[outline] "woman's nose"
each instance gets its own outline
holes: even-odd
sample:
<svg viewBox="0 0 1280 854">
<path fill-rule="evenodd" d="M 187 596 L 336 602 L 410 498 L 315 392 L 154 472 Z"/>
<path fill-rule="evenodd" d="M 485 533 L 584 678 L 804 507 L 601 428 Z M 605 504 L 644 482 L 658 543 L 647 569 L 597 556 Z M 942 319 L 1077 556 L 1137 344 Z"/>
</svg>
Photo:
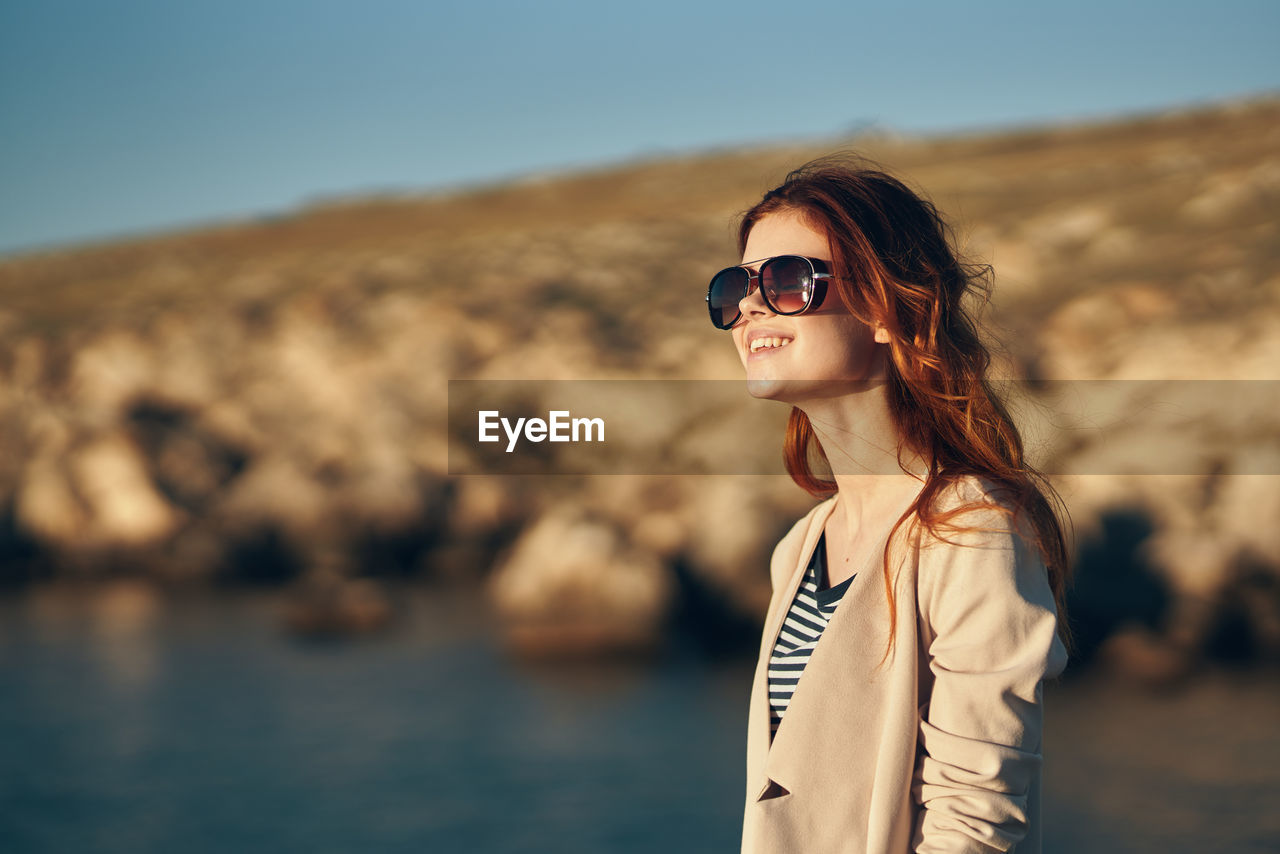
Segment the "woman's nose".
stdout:
<svg viewBox="0 0 1280 854">
<path fill-rule="evenodd" d="M 754 287 L 750 292 L 739 301 L 739 309 L 744 317 L 755 316 L 759 316 L 772 313 L 768 306 L 764 302 L 760 287 Z"/>
</svg>

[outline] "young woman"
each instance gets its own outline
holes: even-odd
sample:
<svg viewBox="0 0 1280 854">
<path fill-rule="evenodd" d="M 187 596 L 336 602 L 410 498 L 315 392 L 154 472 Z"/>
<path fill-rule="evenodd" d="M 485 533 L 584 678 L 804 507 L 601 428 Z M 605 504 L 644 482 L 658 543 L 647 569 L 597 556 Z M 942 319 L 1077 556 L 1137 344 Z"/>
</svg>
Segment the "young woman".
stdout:
<svg viewBox="0 0 1280 854">
<path fill-rule="evenodd" d="M 933 206 L 883 170 L 827 159 L 800 167 L 745 214 L 738 232 L 742 262 L 715 275 L 706 298 L 714 324 L 731 332 L 753 395 L 792 405 L 783 456 L 793 480 L 822 501 L 780 541 L 771 559 L 772 593 L 749 711 L 743 852 L 898 854 L 906 852 L 1040 852 L 1042 682 L 1063 672 L 1070 645 L 1062 610 L 1068 558 L 1051 488 L 1024 460 L 1019 434 L 985 377 L 991 357 L 978 336 L 966 295 L 986 288 L 989 269 L 959 262 L 947 226 Z"/>
</svg>

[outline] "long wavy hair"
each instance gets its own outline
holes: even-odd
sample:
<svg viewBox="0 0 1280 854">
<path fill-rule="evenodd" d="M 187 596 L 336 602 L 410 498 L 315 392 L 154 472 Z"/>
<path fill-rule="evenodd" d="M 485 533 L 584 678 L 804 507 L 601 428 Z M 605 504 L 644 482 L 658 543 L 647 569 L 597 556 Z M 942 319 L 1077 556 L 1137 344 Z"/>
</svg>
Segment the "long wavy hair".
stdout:
<svg viewBox="0 0 1280 854">
<path fill-rule="evenodd" d="M 863 322 L 884 324 L 890 334 L 886 389 L 890 414 L 901 435 L 930 465 L 923 490 L 892 527 L 889 543 L 913 512 L 919 524 L 944 541 L 941 531 L 974 530 L 951 521 L 976 505 L 965 504 L 943 511 L 936 506 L 940 493 L 966 476 L 978 476 L 991 482 L 1000 505 L 980 504 L 1029 521 L 1057 606 L 1059 636 L 1069 651 L 1073 646 L 1065 605 L 1070 562 L 1059 511 L 1069 521 L 1063 501 L 1046 478 L 1026 461 L 1020 434 L 987 374 L 993 357 L 979 335 L 977 313 L 991 298 L 993 274 L 991 266 L 966 262 L 959 255 L 951 228 L 931 202 L 865 158 L 841 154 L 812 161 L 790 172 L 783 182 L 742 215 L 738 235 L 740 256 L 753 226 L 769 213 L 793 212 L 827 237 L 836 279 L 829 283 L 849 311 Z M 831 467 L 807 414 L 793 406 L 784 443 L 785 466 L 796 484 L 822 500 L 837 493 L 835 481 L 815 474 L 813 464 Z M 888 548 L 881 566 L 890 609 L 890 630 L 882 665 L 894 645 L 896 607 Z M 976 307 L 967 306 L 975 296 L 981 299 Z"/>
</svg>

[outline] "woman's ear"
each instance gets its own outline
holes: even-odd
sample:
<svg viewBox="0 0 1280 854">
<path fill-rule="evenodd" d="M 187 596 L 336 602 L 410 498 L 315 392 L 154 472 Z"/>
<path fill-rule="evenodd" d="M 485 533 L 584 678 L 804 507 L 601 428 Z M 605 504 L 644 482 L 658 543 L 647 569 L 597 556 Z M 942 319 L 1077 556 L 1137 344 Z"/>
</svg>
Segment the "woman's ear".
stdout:
<svg viewBox="0 0 1280 854">
<path fill-rule="evenodd" d="M 874 339 L 875 343 L 889 344 L 891 339 L 887 328 L 878 324 L 875 326 Z"/>
</svg>

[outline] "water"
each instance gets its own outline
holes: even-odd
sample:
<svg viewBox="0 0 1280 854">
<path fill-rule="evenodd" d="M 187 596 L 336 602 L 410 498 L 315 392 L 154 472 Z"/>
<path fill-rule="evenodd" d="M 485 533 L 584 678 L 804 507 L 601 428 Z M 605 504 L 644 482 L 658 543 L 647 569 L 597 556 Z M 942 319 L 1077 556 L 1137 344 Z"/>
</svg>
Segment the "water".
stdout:
<svg viewBox="0 0 1280 854">
<path fill-rule="evenodd" d="M 0 792 L 0 850 L 8 852 L 283 851 L 548 852 L 737 851 L 741 826 L 746 712 L 752 661 L 715 665 L 677 650 L 657 661 L 570 668 L 531 667 L 513 662 L 498 649 L 481 603 L 473 595 L 401 594 L 403 617 L 391 633 L 352 642 L 302 642 L 280 632 L 276 597 L 244 594 L 155 607 L 145 602 L 104 610 L 87 597 L 48 596 L 0 601 L 0 724 L 5 734 Z M 1274 723 L 1280 720 L 1280 694 L 1273 684 L 1223 677 L 1171 701 L 1089 680 L 1048 687 L 1049 731 L 1046 741 L 1046 851 L 1261 851 L 1280 834 L 1269 809 L 1280 791 Z"/>
<path fill-rule="evenodd" d="M 112 629 L 76 608 L 50 618 L 10 601 L 3 606 L 4 641 L 0 661 L 0 722 L 8 742 L 0 791 L 0 851 L 436 851 L 537 852 L 681 850 L 695 841 L 698 848 L 729 850 L 737 845 L 741 819 L 740 780 L 749 672 L 744 666 L 708 672 L 696 659 L 559 671 L 516 667 L 497 649 L 476 601 L 415 598 L 400 629 L 387 636 L 343 643 L 303 643 L 280 634 L 273 598 L 241 596 L 183 606 L 159 615 L 144 630 Z"/>
</svg>

